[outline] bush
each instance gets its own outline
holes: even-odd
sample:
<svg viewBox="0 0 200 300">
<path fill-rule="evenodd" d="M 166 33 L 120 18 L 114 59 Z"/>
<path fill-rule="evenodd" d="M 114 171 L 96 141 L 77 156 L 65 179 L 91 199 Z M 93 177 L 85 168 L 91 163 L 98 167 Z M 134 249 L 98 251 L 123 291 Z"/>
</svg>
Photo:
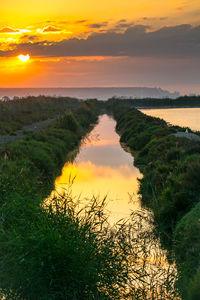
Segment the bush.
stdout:
<svg viewBox="0 0 200 300">
<path fill-rule="evenodd" d="M 194 206 L 200 201 L 200 143 L 186 138 L 177 138 L 172 134 L 178 131 L 183 131 L 184 129 L 177 126 L 168 126 L 165 121 L 155 118 L 147 116 L 133 109 L 117 106 L 117 100 L 113 105 L 113 112 L 117 122 L 117 129 L 121 136 L 121 140 L 129 146 L 132 151 L 136 151 L 136 158 L 133 163 L 139 167 L 143 174 L 143 178 L 140 181 L 140 192 L 143 204 L 153 210 L 155 219 L 155 232 L 161 236 L 161 242 L 163 246 L 169 250 L 170 254 L 175 250 L 180 274 L 179 284 L 183 295 L 183 299 L 199 299 L 200 297 L 198 290 L 200 255 L 199 221 L 200 215 L 199 206 Z M 175 228 L 176 230 L 173 239 L 173 235 Z"/>
<path fill-rule="evenodd" d="M 79 129 L 80 131 L 80 126 L 78 122 L 75 118 L 74 114 L 70 113 L 71 114 L 64 114 L 64 116 L 57 121 L 58 123 L 58 128 L 64 128 L 69 130 L 75 133 L 78 133 Z"/>
<path fill-rule="evenodd" d="M 29 300 L 70 299 L 80 300 L 85 299 L 147 299 L 147 295 L 152 295 L 152 299 L 159 299 L 160 294 L 166 299 L 172 299 L 177 292 L 173 288 L 174 276 L 170 267 L 166 270 L 159 267 L 158 260 L 162 258 L 159 252 L 157 260 L 158 267 L 152 267 L 148 262 L 152 247 L 155 256 L 156 242 L 146 226 L 149 218 L 143 212 L 133 215 L 130 221 L 126 220 L 113 227 L 108 224 L 104 208 L 106 202 L 93 199 L 84 207 L 76 201 L 71 200 L 70 192 L 63 197 L 51 199 L 50 204 L 47 200 L 41 207 L 37 202 L 30 199 L 16 198 L 0 208 L 0 216 L 2 221 L 0 225 L 0 243 L 1 247 L 0 258 L 0 295 L 6 300 L 10 299 L 14 300 L 21 299 Z M 141 224 L 144 224 L 140 233 Z"/>
<path fill-rule="evenodd" d="M 179 269 L 180 277 L 178 283 L 180 289 L 183 295 L 183 299 L 200 299 L 200 292 L 198 288 L 198 297 L 196 298 L 189 298 L 191 294 L 195 293 L 197 296 L 197 280 L 199 280 L 200 257 L 200 241 L 199 237 L 200 233 L 200 203 L 199 203 L 179 221 L 176 227 L 174 234 L 174 238 L 176 242 L 175 246 L 178 269 Z M 198 286 L 199 288 L 199 281 L 198 282 Z"/>
</svg>

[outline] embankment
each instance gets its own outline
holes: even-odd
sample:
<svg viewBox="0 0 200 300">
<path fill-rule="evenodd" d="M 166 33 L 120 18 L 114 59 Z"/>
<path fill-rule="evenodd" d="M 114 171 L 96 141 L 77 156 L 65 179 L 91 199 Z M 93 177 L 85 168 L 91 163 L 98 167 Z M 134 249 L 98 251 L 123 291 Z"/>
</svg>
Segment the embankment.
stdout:
<svg viewBox="0 0 200 300">
<path fill-rule="evenodd" d="M 146 233 L 144 242 L 144 231 L 136 237 L 136 231 L 141 218 L 138 214 L 136 218 L 132 215 L 129 220 L 118 222 L 115 228 L 109 225 L 105 209 L 105 198 L 101 201 L 95 198 L 85 200 L 85 207 L 78 207 L 79 202 L 73 199 L 70 193 L 64 196 L 54 198 L 49 201 L 42 201 L 46 196 L 61 165 L 68 159 L 72 152 L 79 144 L 81 139 L 90 129 L 101 109 L 105 110 L 107 105 L 93 101 L 85 102 L 82 107 L 72 113 L 67 113 L 59 119 L 40 132 L 27 134 L 25 138 L 17 142 L 8 144 L 1 153 L 0 164 L 0 267 L 0 298 L 8 300 L 36 300 L 59 300 L 71 299 L 75 300 L 102 299 L 132 299 L 141 300 L 150 298 L 155 299 L 175 299 L 176 292 L 173 285 L 174 273 L 166 272 L 166 282 L 159 281 L 157 272 L 149 273 L 148 262 L 152 239 L 150 234 Z"/>
<path fill-rule="evenodd" d="M 121 142 L 125 143 L 134 153 L 135 159 L 134 164 L 143 172 L 143 177 L 140 181 L 140 191 L 143 205 L 153 210 L 155 218 L 156 227 L 161 236 L 162 244 L 175 254 L 176 261 L 179 273 L 179 279 L 177 284 L 182 294 L 183 299 L 200 299 L 199 285 L 200 273 L 200 238 L 199 231 L 200 207 L 200 142 L 197 140 L 191 140 L 186 137 L 175 137 L 174 133 L 186 130 L 177 126 L 170 126 L 163 120 L 145 115 L 137 110 L 117 105 L 117 100 L 112 109 L 114 117 L 117 122 L 116 130 L 121 136 Z"/>
<path fill-rule="evenodd" d="M 97 112 L 94 103 L 91 101 L 85 103 L 73 113 L 66 113 L 55 121 L 39 132 L 35 133 L 27 133 L 25 137 L 22 139 L 13 143 L 9 143 L 0 153 L 0 201 L 3 202 L 7 198 L 14 195 L 32 195 L 42 197 L 42 191 L 46 191 L 48 186 L 52 186 L 53 180 L 62 164 L 67 160 L 70 153 L 78 147 L 81 139 L 91 128 L 91 124 L 94 124 L 97 120 Z"/>
<path fill-rule="evenodd" d="M 66 97 L 57 97 L 59 98 L 45 96 L 41 96 L 36 97 L 32 96 L 27 97 L 5 102 L 0 101 L 0 135 L 15 135 L 17 130 L 23 130 L 23 127 L 31 124 L 49 119 L 58 117 L 58 115 L 62 115 L 63 111 L 68 111 L 68 112 L 76 110 L 82 103 L 77 99 Z"/>
<path fill-rule="evenodd" d="M 157 295 L 157 290 L 166 292 L 166 287 L 156 282 L 156 288 L 144 280 L 144 265 L 137 264 L 141 256 L 141 248 L 135 240 L 135 227 L 134 222 L 117 224 L 116 228 L 110 227 L 104 210 L 105 200 L 100 201 L 94 198 L 85 202 L 85 207 L 78 207 L 78 203 L 69 195 L 54 198 L 48 203 L 41 201 L 47 194 L 59 167 L 69 158 L 69 154 L 78 146 L 81 139 L 90 129 L 92 124 L 96 122 L 98 113 L 96 101 L 91 101 L 83 104 L 84 105 L 73 113 L 65 115 L 39 133 L 27 134 L 26 138 L 17 142 L 8 144 L 1 154 L 0 165 L 0 263 L 0 298 L 7 300 L 55 300 L 119 299 L 132 299 L 141 300 L 146 299 L 149 293 Z M 133 275 L 140 284 L 136 288 L 134 284 Z M 167 284 L 167 293 L 169 288 Z"/>
<path fill-rule="evenodd" d="M 110 294 L 116 299 L 117 292 L 116 283 L 126 282 L 126 276 L 118 277 L 119 273 L 123 274 L 125 257 L 119 261 L 123 254 L 116 247 L 117 241 L 108 234 L 99 229 L 104 226 L 103 205 L 97 202 L 89 203 L 83 217 L 71 198 L 53 199 L 48 207 L 41 205 L 43 198 L 47 196 L 58 170 L 65 161 L 70 158 L 70 154 L 77 148 L 82 137 L 86 135 L 96 121 L 98 114 L 93 100 L 85 103 L 73 113 L 67 113 L 39 133 L 29 134 L 22 140 L 7 145 L 6 149 L 2 151 L 0 161 L 0 285 L 0 298 L 13 300 L 22 299 L 30 300 L 35 299 L 64 299 L 107 299 Z"/>
</svg>

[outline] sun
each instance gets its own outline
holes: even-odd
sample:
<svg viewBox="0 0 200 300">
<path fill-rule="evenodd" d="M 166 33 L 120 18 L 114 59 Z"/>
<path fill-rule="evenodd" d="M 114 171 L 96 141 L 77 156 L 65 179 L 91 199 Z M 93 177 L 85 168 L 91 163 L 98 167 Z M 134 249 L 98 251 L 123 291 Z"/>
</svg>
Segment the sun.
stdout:
<svg viewBox="0 0 200 300">
<path fill-rule="evenodd" d="M 30 58 L 29 54 L 25 55 L 22 54 L 18 56 L 19 60 L 23 62 L 27 62 Z"/>
</svg>

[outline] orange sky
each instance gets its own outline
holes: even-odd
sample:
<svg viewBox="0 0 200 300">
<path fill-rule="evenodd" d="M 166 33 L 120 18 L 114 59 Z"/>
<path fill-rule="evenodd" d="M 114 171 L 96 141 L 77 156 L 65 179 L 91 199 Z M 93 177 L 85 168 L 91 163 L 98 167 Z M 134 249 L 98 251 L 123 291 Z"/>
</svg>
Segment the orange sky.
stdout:
<svg viewBox="0 0 200 300">
<path fill-rule="evenodd" d="M 108 86 L 112 85 L 119 86 L 133 86 L 137 85 L 144 86 L 167 86 L 173 88 L 184 86 L 187 82 L 187 77 L 178 79 L 172 84 L 167 80 L 176 60 L 177 70 L 180 63 L 177 53 L 165 53 L 161 48 L 159 53 L 152 49 L 152 43 L 161 45 L 160 38 L 169 39 L 171 45 L 175 39 L 174 35 L 187 31 L 186 43 L 190 44 L 190 38 L 199 30 L 200 18 L 200 0 L 192 0 L 188 1 L 180 0 L 171 1 L 148 0 L 104 0 L 100 1 L 84 0 L 71 1 L 61 0 L 55 1 L 51 0 L 45 1 L 8 0 L 1 3 L 0 20 L 0 87 L 10 87 L 73 86 Z M 165 66 L 168 59 L 170 69 L 160 76 L 162 80 L 156 80 L 156 74 L 163 72 L 161 60 Z M 115 71 L 121 69 L 123 60 L 127 66 L 121 75 L 122 79 L 116 77 Z M 29 54 L 31 58 L 28 62 L 21 62 L 18 58 L 19 54 Z M 185 52 L 179 55 L 186 61 L 193 59 L 194 54 Z M 145 67 L 152 69 L 152 79 L 148 81 L 145 77 Z M 141 49 L 131 53 L 130 48 L 134 49 L 139 40 Z M 191 28 L 182 28 L 182 32 L 178 29 L 181 24 L 190 24 Z M 188 78 L 197 76 L 192 67 Z M 126 42 L 125 38 L 131 41 L 133 37 L 133 43 L 125 48 Z M 113 49 L 119 47 L 120 41 L 124 46 L 115 53 Z M 198 82 L 188 82 L 195 90 Z M 171 27 L 171 33 L 158 30 Z M 149 47 L 150 51 L 143 53 L 143 47 Z M 100 38 L 105 44 L 99 49 Z M 196 44 L 193 44 L 194 53 L 196 53 Z M 157 69 L 155 72 L 155 62 L 157 58 Z M 130 32 L 130 28 L 134 28 L 134 32 Z M 192 65 L 198 65 L 193 60 Z M 101 70 L 105 68 L 105 74 Z M 199 61 L 197 54 L 195 58 Z M 141 67 L 138 73 L 139 64 Z M 112 34 L 109 39 L 108 34 Z M 137 73 L 133 69 L 137 69 Z"/>
</svg>

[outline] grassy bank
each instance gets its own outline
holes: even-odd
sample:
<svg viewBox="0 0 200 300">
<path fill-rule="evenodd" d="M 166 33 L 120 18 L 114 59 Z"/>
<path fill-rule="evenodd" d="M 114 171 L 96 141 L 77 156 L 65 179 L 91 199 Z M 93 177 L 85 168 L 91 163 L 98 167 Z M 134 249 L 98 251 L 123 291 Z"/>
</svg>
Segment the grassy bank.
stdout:
<svg viewBox="0 0 200 300">
<path fill-rule="evenodd" d="M 96 109 L 100 105 L 91 100 L 74 112 L 63 116 L 38 134 L 27 134 L 26 138 L 15 143 L 9 144 L 1 154 L 0 167 L 0 258 L 0 296 L 5 299 L 20 300 L 44 300 L 71 299 L 75 300 L 90 299 L 134 299 L 138 300 L 147 299 L 175 299 L 177 291 L 173 289 L 174 273 L 167 269 L 165 273 L 158 263 L 157 268 L 152 267 L 149 261 L 151 249 L 155 249 L 155 241 L 150 231 L 145 230 L 146 223 L 141 227 L 142 214 L 134 214 L 128 219 L 120 222 L 113 228 L 108 223 L 108 217 L 105 213 L 105 200 L 92 199 L 87 201 L 84 207 L 72 198 L 70 192 L 63 197 L 51 199 L 50 203 L 41 201 L 47 194 L 59 167 L 67 160 L 67 156 L 79 145 L 80 139 L 91 129 L 91 123 L 96 122 L 98 113 Z M 148 222 L 146 216 L 142 222 Z"/>
<path fill-rule="evenodd" d="M 0 199 L 4 199 L 14 194 L 25 195 L 29 195 L 29 191 L 31 193 L 41 194 L 41 190 L 51 183 L 59 168 L 67 159 L 70 152 L 77 148 L 81 139 L 90 129 L 90 124 L 96 122 L 97 118 L 97 113 L 93 107 L 92 101 L 84 104 L 73 113 L 66 113 L 48 126 L 47 128 L 37 133 L 28 133 L 25 138 L 14 143 L 9 144 L 1 151 L 0 162 L 0 170 L 1 174 L 0 181 Z"/>
<path fill-rule="evenodd" d="M 98 229 L 94 227 L 97 222 L 97 217 L 91 208 L 88 217 L 80 217 L 71 204 L 70 199 L 60 199 L 55 206 L 55 199 L 48 208 L 40 205 L 41 201 L 53 185 L 53 181 L 63 163 L 68 159 L 71 152 L 78 147 L 81 139 L 91 129 L 91 125 L 97 121 L 97 113 L 94 102 L 90 101 L 85 103 L 73 113 L 67 113 L 39 133 L 27 135 L 25 139 L 7 145 L 6 149 L 1 153 L 0 164 L 0 220 L 0 279 L 0 295 L 6 299 L 89 299 L 91 295 L 98 292 L 96 283 L 98 276 L 104 276 L 104 270 L 99 271 L 102 265 L 106 268 L 111 264 L 116 268 L 121 265 L 115 262 L 115 267 L 111 260 L 113 253 L 107 254 L 107 263 L 102 264 L 102 260 L 105 260 L 104 253 L 99 253 L 99 246 L 103 252 L 110 248 L 108 238 L 99 242 L 97 235 Z M 96 209 L 101 209 L 97 204 Z M 95 273 L 98 268 L 98 274 Z"/>
<path fill-rule="evenodd" d="M 168 126 L 164 120 L 147 116 L 137 110 L 118 106 L 116 101 L 113 109 L 113 113 L 117 123 L 117 130 L 121 136 L 121 142 L 125 143 L 135 154 L 135 159 L 134 164 L 140 169 L 144 176 L 140 181 L 140 193 L 142 196 L 142 203 L 153 210 L 155 218 L 155 224 L 162 238 L 163 245 L 169 249 L 173 249 L 175 252 L 179 274 L 178 287 L 182 291 L 183 299 L 199 299 L 200 293 L 197 288 L 199 278 L 200 256 L 199 219 L 200 183 L 199 179 L 200 169 L 200 143 L 197 141 L 192 141 L 186 138 L 176 138 L 173 134 L 179 131 L 185 131 L 185 129 L 177 126 Z"/>
<path fill-rule="evenodd" d="M 105 203 L 92 198 L 81 210 L 72 198 L 68 197 L 52 199 L 51 204 L 46 207 L 40 206 L 32 198 L 16 197 L 11 201 L 0 208 L 0 215 L 1 219 L 0 226 L 0 275 L 1 279 L 0 286 L 0 296 L 7 300 L 54 300 L 68 300 L 128 299 L 142 300 L 147 299 L 176 299 L 177 292 L 173 288 L 174 278 L 173 274 L 169 268 L 164 271 L 159 265 L 154 270 L 148 262 L 148 257 L 155 244 L 150 245 L 151 237 L 147 232 L 138 233 L 138 220 L 135 215 L 128 221 L 119 223 L 114 227 L 110 227 L 107 221 L 107 216 L 104 209 Z M 146 243 L 148 238 L 148 246 Z"/>
<path fill-rule="evenodd" d="M 25 98 L 14 100 L 7 102 L 0 102 L 0 134 L 15 134 L 16 130 L 22 129 L 24 125 L 27 125 L 50 118 L 56 117 L 66 111 L 68 112 L 72 110 L 77 109 L 80 104 L 80 102 L 76 99 L 65 97 L 56 98 L 44 96 L 33 97 L 35 96 L 30 96 Z"/>
</svg>

